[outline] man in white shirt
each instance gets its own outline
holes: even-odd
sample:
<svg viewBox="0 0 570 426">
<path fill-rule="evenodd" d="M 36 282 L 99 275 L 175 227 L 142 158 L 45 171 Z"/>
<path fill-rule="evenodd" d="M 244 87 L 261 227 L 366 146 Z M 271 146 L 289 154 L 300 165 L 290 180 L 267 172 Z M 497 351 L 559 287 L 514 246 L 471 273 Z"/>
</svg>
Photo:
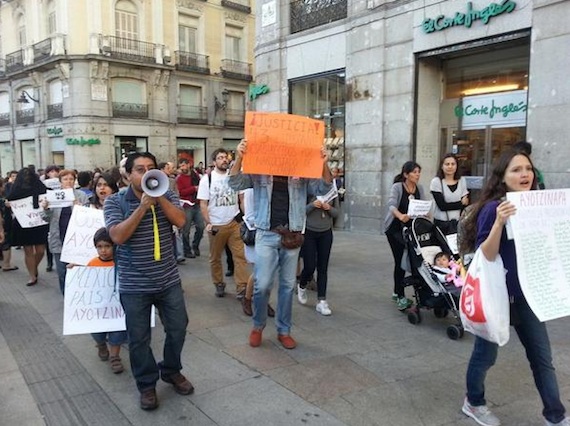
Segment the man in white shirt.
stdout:
<svg viewBox="0 0 570 426">
<path fill-rule="evenodd" d="M 200 208 L 206 225 L 205 229 L 209 236 L 210 248 L 210 255 L 209 259 L 213 283 L 216 289 L 215 293 L 216 297 L 224 297 L 226 285 L 223 281 L 223 269 L 221 259 L 222 252 L 227 244 L 231 250 L 234 262 L 234 277 L 236 284 L 237 299 L 244 297 L 249 274 L 244 254 L 243 243 L 240 236 L 240 214 L 238 193 L 230 188 L 228 171 L 229 163 L 228 153 L 225 149 L 219 148 L 213 152 L 212 159 L 214 166 L 213 170 L 202 177 L 199 185 L 197 198 L 200 202 Z"/>
</svg>

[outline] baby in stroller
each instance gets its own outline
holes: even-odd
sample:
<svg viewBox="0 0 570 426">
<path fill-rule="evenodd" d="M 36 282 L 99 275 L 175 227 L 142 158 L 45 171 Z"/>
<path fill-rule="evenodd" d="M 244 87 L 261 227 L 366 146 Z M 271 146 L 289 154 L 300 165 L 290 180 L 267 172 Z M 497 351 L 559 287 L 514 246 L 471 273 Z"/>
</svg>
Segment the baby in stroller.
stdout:
<svg viewBox="0 0 570 426">
<path fill-rule="evenodd" d="M 434 257 L 434 264 L 432 268 L 439 281 L 444 284 L 453 283 L 457 287 L 463 287 L 463 280 L 461 274 L 461 265 L 453 260 L 453 258 L 448 253 L 440 252 Z"/>
</svg>

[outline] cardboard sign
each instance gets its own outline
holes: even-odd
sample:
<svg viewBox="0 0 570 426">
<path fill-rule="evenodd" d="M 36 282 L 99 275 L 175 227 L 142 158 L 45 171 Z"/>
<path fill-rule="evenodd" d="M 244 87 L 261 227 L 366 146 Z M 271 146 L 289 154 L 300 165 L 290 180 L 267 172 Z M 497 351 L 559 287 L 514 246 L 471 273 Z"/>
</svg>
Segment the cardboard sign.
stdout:
<svg viewBox="0 0 570 426">
<path fill-rule="evenodd" d="M 83 267 L 77 266 L 68 270 L 66 276 L 66 287 L 64 299 L 63 334 L 68 335 L 102 332 L 121 331 L 126 330 L 125 315 L 120 301 L 118 289 L 120 284 L 115 283 L 115 267 Z M 155 311 L 153 306 L 151 312 L 151 327 L 155 327 Z"/>
<path fill-rule="evenodd" d="M 529 305 L 540 321 L 546 321 L 570 315 L 570 189 L 555 189 L 541 191 L 507 192 L 507 199 L 517 207 L 516 214 L 508 219 L 514 239 L 517 257 L 517 270 L 521 288 Z"/>
<path fill-rule="evenodd" d="M 243 173 L 301 177 L 310 178 L 318 178 L 322 177 L 323 161 L 321 154 L 324 138 L 324 122 L 290 114 L 254 112 L 248 111 L 245 117 L 245 137 L 247 141 L 247 152 L 243 159 Z"/>
<path fill-rule="evenodd" d="M 60 178 L 49 178 L 51 179 L 47 179 L 43 180 L 44 185 L 48 188 L 53 190 L 57 189 L 61 189 L 61 183 L 59 179 Z"/>
<path fill-rule="evenodd" d="M 47 190 L 46 196 L 48 203 L 48 208 L 58 208 L 69 207 L 74 204 L 75 198 L 73 189 L 70 188 L 66 189 Z"/>
<path fill-rule="evenodd" d="M 63 243 L 61 257 L 61 261 L 78 265 L 86 265 L 92 259 L 97 256 L 97 252 L 93 242 L 93 236 L 98 229 L 105 226 L 104 219 L 104 215 L 102 210 L 81 206 L 75 206 L 73 209 Z"/>
<path fill-rule="evenodd" d="M 40 214 L 43 210 L 42 207 L 35 209 L 33 207 L 33 197 L 31 196 L 22 199 L 10 201 L 10 207 L 18 222 L 22 228 L 31 228 L 46 225 L 47 223 L 42 219 Z M 39 199 L 40 205 L 45 196 L 45 195 L 40 195 Z"/>
</svg>

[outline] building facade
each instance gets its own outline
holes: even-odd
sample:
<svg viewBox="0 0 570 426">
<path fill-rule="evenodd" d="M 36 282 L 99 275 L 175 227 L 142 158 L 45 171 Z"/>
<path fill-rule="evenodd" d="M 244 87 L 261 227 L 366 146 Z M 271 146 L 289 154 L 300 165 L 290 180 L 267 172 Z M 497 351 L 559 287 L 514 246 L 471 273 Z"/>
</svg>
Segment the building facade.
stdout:
<svg viewBox="0 0 570 426">
<path fill-rule="evenodd" d="M 159 161 L 174 161 L 182 157 L 207 164 L 209 153 L 220 146 L 232 150 L 243 136 L 244 113 L 248 104 L 248 91 L 253 75 L 254 16 L 250 0 L 0 0 L 0 174 L 31 164 L 41 167 L 52 164 L 83 170 L 114 165 L 125 155 L 133 151 L 151 151 Z"/>
<path fill-rule="evenodd" d="M 328 144 L 335 156 L 334 163 L 344 175 L 347 192 L 344 205 L 345 228 L 380 232 L 391 184 L 404 162 L 413 158 L 422 166 L 422 183 L 427 191 L 444 152 L 455 152 L 474 196 L 488 175 L 493 161 L 502 151 L 517 141 L 527 140 L 533 144 L 533 159 L 544 175 L 547 187 L 568 187 L 570 183 L 568 161 L 570 146 L 566 140 L 566 118 L 570 112 L 570 84 L 565 76 L 570 64 L 570 2 L 555 0 L 505 0 L 495 3 L 490 0 L 457 1 L 369 0 L 260 0 L 257 5 L 256 82 L 269 86 L 270 92 L 257 101 L 256 109 L 286 111 L 325 120 Z"/>
</svg>

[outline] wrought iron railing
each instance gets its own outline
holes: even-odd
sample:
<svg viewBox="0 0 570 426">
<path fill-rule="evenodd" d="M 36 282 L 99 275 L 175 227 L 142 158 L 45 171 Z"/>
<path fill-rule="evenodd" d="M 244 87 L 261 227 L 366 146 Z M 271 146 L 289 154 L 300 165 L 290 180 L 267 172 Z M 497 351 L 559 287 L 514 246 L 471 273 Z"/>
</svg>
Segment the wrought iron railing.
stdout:
<svg viewBox="0 0 570 426">
<path fill-rule="evenodd" d="M 178 123 L 187 124 L 207 124 L 208 116 L 208 108 L 206 107 L 186 105 L 178 105 Z"/>
<path fill-rule="evenodd" d="M 227 59 L 222 59 L 221 64 L 221 70 L 224 77 L 239 79 L 250 81 L 252 80 L 252 69 L 251 64 L 243 62 Z"/>
<path fill-rule="evenodd" d="M 243 12 L 247 13 L 251 13 L 251 9 L 249 0 L 221 0 L 221 2 L 222 6 L 234 9 Z"/>
<path fill-rule="evenodd" d="M 5 126 L 10 124 L 10 113 L 0 113 L 0 126 Z"/>
<path fill-rule="evenodd" d="M 209 62 L 209 57 L 205 55 L 202 55 L 194 53 L 180 51 L 176 51 L 175 54 L 176 63 L 176 67 L 181 70 L 194 72 L 199 73 L 208 74 L 210 73 Z"/>
<path fill-rule="evenodd" d="M 155 63 L 154 44 L 147 42 L 113 36 L 102 36 L 100 42 L 100 49 L 102 53 L 116 58 L 137 62 L 151 63 Z"/>
<path fill-rule="evenodd" d="M 32 46 L 33 50 L 34 63 L 39 63 L 44 61 L 50 58 L 51 54 L 51 50 L 52 42 L 51 38 L 49 38 L 36 43 Z"/>
<path fill-rule="evenodd" d="M 112 102 L 113 113 L 113 117 L 124 118 L 148 118 L 148 104 L 140 104 L 120 102 Z"/>
<path fill-rule="evenodd" d="M 63 117 L 63 106 L 62 102 L 57 104 L 51 104 L 47 106 L 47 117 L 48 119 L 61 118 Z"/>
<path fill-rule="evenodd" d="M 245 111 L 242 109 L 237 110 L 235 109 L 226 109 L 225 112 L 224 125 L 230 127 L 244 127 L 245 115 Z"/>
<path fill-rule="evenodd" d="M 290 4 L 290 32 L 295 33 L 345 18 L 347 17 L 347 0 L 292 0 Z"/>
<path fill-rule="evenodd" d="M 25 124 L 34 123 L 35 113 L 34 109 L 32 107 L 31 109 L 27 109 L 17 110 L 16 113 L 16 123 L 19 124 Z"/>
<path fill-rule="evenodd" d="M 0 78 L 4 77 L 5 75 L 5 60 L 1 58 L 0 59 Z"/>
<path fill-rule="evenodd" d="M 18 71 L 24 68 L 23 55 L 23 49 L 16 51 L 6 55 L 5 59 L 6 63 L 6 73 L 10 73 Z"/>
</svg>

